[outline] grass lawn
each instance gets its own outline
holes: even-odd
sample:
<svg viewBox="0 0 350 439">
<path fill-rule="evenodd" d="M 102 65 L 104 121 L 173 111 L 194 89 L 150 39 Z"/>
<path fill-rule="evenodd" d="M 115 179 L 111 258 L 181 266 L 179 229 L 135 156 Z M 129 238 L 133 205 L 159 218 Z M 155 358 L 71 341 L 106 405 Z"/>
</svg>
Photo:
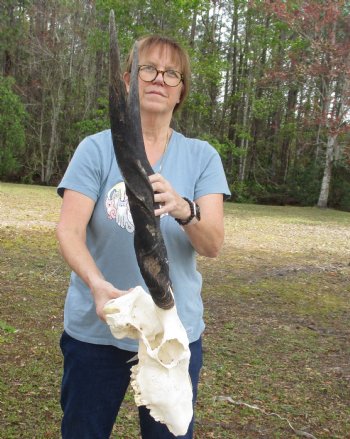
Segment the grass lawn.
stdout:
<svg viewBox="0 0 350 439">
<path fill-rule="evenodd" d="M 199 257 L 198 264 L 204 278 L 203 295 L 207 328 L 204 335 L 205 360 L 198 395 L 196 439 L 298 438 L 305 437 L 350 439 L 350 213 L 310 208 L 241 205 L 226 203 L 226 241 L 220 257 L 213 260 Z M 68 282 L 69 271 L 58 252 L 54 229 L 58 218 L 60 201 L 53 188 L 0 183 L 0 190 L 0 435 L 1 439 L 30 439 L 59 438 L 60 417 L 59 392 L 62 362 L 58 346 L 62 325 L 64 299 Z M 112 435 L 114 439 L 138 439 L 137 414 L 131 391 L 129 391 Z"/>
</svg>

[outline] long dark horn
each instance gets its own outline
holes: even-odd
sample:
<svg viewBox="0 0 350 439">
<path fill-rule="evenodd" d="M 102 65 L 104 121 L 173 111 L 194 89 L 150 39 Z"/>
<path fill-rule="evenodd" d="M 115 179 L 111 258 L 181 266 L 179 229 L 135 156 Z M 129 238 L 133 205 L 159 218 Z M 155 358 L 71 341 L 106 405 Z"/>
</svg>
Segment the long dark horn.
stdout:
<svg viewBox="0 0 350 439">
<path fill-rule="evenodd" d="M 159 219 L 154 214 L 154 193 L 148 178 L 154 172 L 147 158 L 143 141 L 139 104 L 138 85 L 138 51 L 136 45 L 133 55 L 130 89 L 128 99 L 124 82 L 121 73 L 119 53 L 115 24 L 114 12 L 110 11 L 110 70 L 109 103 L 110 118 L 112 137 L 116 158 L 124 179 L 131 212 L 135 228 L 134 237 L 134 246 L 138 264 L 142 275 L 156 305 L 166 310 L 174 306 L 174 301 L 169 273 L 168 259 L 165 244 L 161 233 Z"/>
</svg>

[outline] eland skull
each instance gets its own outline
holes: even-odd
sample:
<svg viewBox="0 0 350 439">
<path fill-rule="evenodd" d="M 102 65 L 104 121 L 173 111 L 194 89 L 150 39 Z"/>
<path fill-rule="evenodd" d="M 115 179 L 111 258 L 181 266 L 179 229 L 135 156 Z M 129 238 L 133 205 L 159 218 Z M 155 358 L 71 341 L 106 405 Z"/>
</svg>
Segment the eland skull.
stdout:
<svg viewBox="0 0 350 439">
<path fill-rule="evenodd" d="M 163 310 L 155 305 L 150 295 L 145 292 L 141 287 L 136 287 L 133 291 L 108 302 L 104 308 L 106 319 L 113 335 L 117 338 L 131 337 L 139 339 L 138 364 L 132 367 L 131 384 L 135 394 L 135 401 L 138 406 L 145 405 L 150 411 L 155 420 L 166 424 L 169 430 L 175 435 L 185 435 L 193 415 L 192 398 L 192 386 L 188 371 L 190 355 L 187 334 L 177 314 L 176 306 L 169 310 Z"/>
</svg>

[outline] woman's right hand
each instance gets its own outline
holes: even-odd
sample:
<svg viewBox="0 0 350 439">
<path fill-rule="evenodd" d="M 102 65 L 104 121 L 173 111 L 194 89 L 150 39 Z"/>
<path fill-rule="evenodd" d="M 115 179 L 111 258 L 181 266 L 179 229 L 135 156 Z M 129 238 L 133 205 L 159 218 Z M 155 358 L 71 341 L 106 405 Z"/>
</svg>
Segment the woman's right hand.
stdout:
<svg viewBox="0 0 350 439">
<path fill-rule="evenodd" d="M 98 316 L 102 321 L 106 321 L 106 317 L 104 311 L 103 312 L 104 307 L 109 300 L 115 299 L 122 296 L 132 290 L 125 291 L 127 290 L 120 290 L 116 288 L 109 282 L 103 279 L 99 279 L 91 285 L 91 291 L 93 295 L 95 303 L 96 308 L 96 312 Z"/>
</svg>

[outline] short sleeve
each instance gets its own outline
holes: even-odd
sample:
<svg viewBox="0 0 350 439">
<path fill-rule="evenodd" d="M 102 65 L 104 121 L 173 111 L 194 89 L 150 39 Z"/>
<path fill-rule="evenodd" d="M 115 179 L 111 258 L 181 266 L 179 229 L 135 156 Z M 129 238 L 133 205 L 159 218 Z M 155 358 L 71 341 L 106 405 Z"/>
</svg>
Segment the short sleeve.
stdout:
<svg viewBox="0 0 350 439">
<path fill-rule="evenodd" d="M 194 199 L 197 199 L 202 196 L 217 193 L 222 193 L 227 199 L 231 194 L 227 182 L 221 159 L 217 151 L 210 145 L 206 143 L 201 159 L 201 172 L 195 186 Z"/>
<path fill-rule="evenodd" d="M 62 197 L 65 189 L 73 190 L 81 193 L 96 201 L 98 197 L 103 179 L 103 166 L 101 154 L 97 144 L 89 136 L 80 143 L 75 152 L 61 181 L 57 189 L 58 194 Z"/>
</svg>

